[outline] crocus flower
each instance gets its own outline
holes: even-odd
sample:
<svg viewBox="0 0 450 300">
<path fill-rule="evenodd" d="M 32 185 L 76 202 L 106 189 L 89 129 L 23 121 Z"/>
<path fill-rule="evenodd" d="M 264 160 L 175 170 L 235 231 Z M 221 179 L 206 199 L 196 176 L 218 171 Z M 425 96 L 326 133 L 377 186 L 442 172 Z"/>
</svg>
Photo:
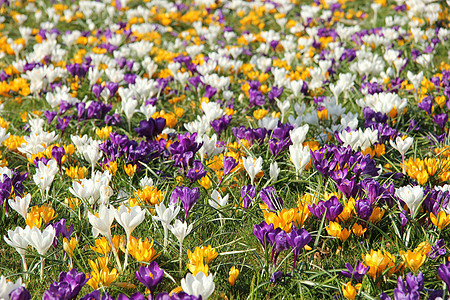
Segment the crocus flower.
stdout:
<svg viewBox="0 0 450 300">
<path fill-rule="evenodd" d="M 138 134 L 139 136 L 144 137 L 148 140 L 152 139 L 159 134 L 160 134 L 166 125 L 166 120 L 163 118 L 157 118 L 155 119 L 151 118 L 148 120 L 144 120 L 140 121 L 139 126 L 139 127 L 134 129 Z"/>
<path fill-rule="evenodd" d="M 260 192 L 260 197 L 263 202 L 267 205 L 269 210 L 281 210 L 283 206 L 283 202 L 281 198 L 276 196 L 276 192 L 274 187 L 272 186 L 268 186 L 270 187 L 263 188 Z"/>
<path fill-rule="evenodd" d="M 29 291 L 23 286 L 20 286 L 9 293 L 9 299 L 12 300 L 29 300 L 31 299 L 31 295 Z"/>
<path fill-rule="evenodd" d="M 7 244 L 12 247 L 18 252 L 21 257 L 24 271 L 28 271 L 28 270 L 25 258 L 26 250 L 29 244 L 28 240 L 26 237 L 27 232 L 23 232 L 26 231 L 20 227 L 16 227 L 14 231 L 10 230 L 8 230 L 8 237 L 4 235 L 4 239 Z"/>
<path fill-rule="evenodd" d="M 253 157 L 249 157 L 245 158 L 244 156 L 243 160 L 243 164 L 245 169 L 251 180 L 251 184 L 253 185 L 254 184 L 254 180 L 256 176 L 262 169 L 262 164 L 263 160 L 262 157 L 258 157 L 258 159 L 254 159 Z"/>
<path fill-rule="evenodd" d="M 427 253 L 428 257 L 432 258 L 430 259 L 435 259 L 441 256 L 444 256 L 447 252 L 445 246 L 445 242 L 443 239 L 439 239 L 434 246 L 431 247 L 431 251 Z"/>
<path fill-rule="evenodd" d="M 406 285 L 403 280 L 402 276 L 399 276 L 397 282 L 397 288 L 394 289 L 394 299 L 420 299 L 420 293 L 424 288 L 424 281 L 423 274 L 421 271 L 416 277 L 410 273 L 407 274 L 406 281 Z"/>
<path fill-rule="evenodd" d="M 252 185 L 241 186 L 241 191 L 240 191 L 243 202 L 243 205 L 246 210 L 250 205 L 253 199 L 255 198 L 256 194 L 256 188 Z"/>
<path fill-rule="evenodd" d="M 188 170 L 186 177 L 190 179 L 192 183 L 200 179 L 205 176 L 207 172 L 206 171 L 203 165 L 200 160 L 194 160 L 192 168 Z"/>
<path fill-rule="evenodd" d="M 164 274 L 164 270 L 160 269 L 156 261 L 152 261 L 148 266 L 141 266 L 137 272 L 136 270 L 136 276 L 139 281 L 144 285 L 153 293 L 154 290 L 157 285 L 163 280 Z"/>
<path fill-rule="evenodd" d="M 346 266 L 347 270 L 345 271 L 341 271 L 341 274 L 348 278 L 353 279 L 354 279 L 358 282 L 362 282 L 363 276 L 366 274 L 370 267 L 366 266 L 360 262 L 359 263 L 359 260 L 354 269 L 350 263 L 346 263 Z"/>
<path fill-rule="evenodd" d="M 322 219 L 324 213 L 326 212 L 326 216 L 325 216 L 328 221 L 332 221 L 336 219 L 336 217 L 340 215 L 340 214 L 343 210 L 343 206 L 339 202 L 338 198 L 336 196 L 332 196 L 329 200 L 325 201 L 320 201 L 316 204 L 308 205 L 310 212 L 315 216 L 320 219 Z"/>
<path fill-rule="evenodd" d="M 274 230 L 274 226 L 272 223 L 268 224 L 264 221 L 262 223 L 254 225 L 253 228 L 253 233 L 257 239 L 258 239 L 262 246 L 265 248 L 268 242 L 269 242 L 268 235 L 268 234 Z"/>
<path fill-rule="evenodd" d="M 170 203 L 173 204 L 178 203 L 176 202 L 181 201 L 182 204 L 185 211 L 185 218 L 186 220 L 190 210 L 200 197 L 200 189 L 196 187 L 196 188 L 191 189 L 187 187 L 183 187 L 177 186 L 173 191 L 171 195 L 171 198 Z"/>
<path fill-rule="evenodd" d="M 115 247 L 112 241 L 111 228 L 114 218 L 115 211 L 114 207 L 108 208 L 102 203 L 99 208 L 98 216 L 88 212 L 88 219 L 90 223 L 93 227 L 93 234 L 94 238 L 101 234 L 106 237 L 109 242 L 111 247 L 113 250 L 116 262 L 121 273 L 122 269 L 118 255 Z"/>
<path fill-rule="evenodd" d="M 24 237 L 28 242 L 31 246 L 35 248 L 41 256 L 41 274 L 40 272 L 41 281 L 43 280 L 44 272 L 44 256 L 47 252 L 50 247 L 53 243 L 56 233 L 55 229 L 51 226 L 46 227 L 42 232 L 35 226 L 31 228 L 27 226 L 24 231 Z"/>
<path fill-rule="evenodd" d="M 115 218 L 119 224 L 123 227 L 126 233 L 127 241 L 127 246 L 125 255 L 124 270 L 127 265 L 128 257 L 129 245 L 128 245 L 132 232 L 138 225 L 142 223 L 145 217 L 145 211 L 142 210 L 140 206 L 135 206 L 128 208 L 122 204 L 118 210 L 114 210 L 114 214 Z"/>
<path fill-rule="evenodd" d="M 439 278 L 445 282 L 447 286 L 447 290 L 448 289 L 450 288 L 450 262 L 445 263 L 447 264 L 441 264 L 438 269 L 438 272 Z"/>
<path fill-rule="evenodd" d="M 179 205 L 172 204 L 167 207 L 162 202 L 154 207 L 157 214 L 157 216 L 152 216 L 154 220 L 160 221 L 163 227 L 164 231 L 164 245 L 166 248 L 167 244 L 167 241 L 168 227 L 172 221 L 178 214 L 180 207 Z"/>
<path fill-rule="evenodd" d="M 48 300 L 59 299 L 63 300 L 65 299 L 70 300 L 76 298 L 81 289 L 87 282 L 89 280 L 83 272 L 79 272 L 78 273 L 76 269 L 72 269 L 68 272 L 61 272 L 59 275 L 59 281 L 50 284 L 50 288 L 44 292 L 43 296 L 43 300 Z"/>
<path fill-rule="evenodd" d="M 26 221 L 29 205 L 31 201 L 31 194 L 27 194 L 25 197 L 16 196 L 15 199 L 16 200 L 10 199 L 8 201 L 9 206 L 20 214 Z"/>
<path fill-rule="evenodd" d="M 224 177 L 230 173 L 238 164 L 238 163 L 233 157 L 229 156 L 225 156 L 223 161 L 224 167 L 223 175 Z"/>
<path fill-rule="evenodd" d="M 191 224 L 188 226 L 186 222 L 181 222 L 181 221 L 177 219 L 174 224 L 169 226 L 169 230 L 173 233 L 178 240 L 179 242 L 179 267 L 181 272 L 182 266 L 182 248 L 183 242 L 186 236 L 192 231 L 193 225 Z"/>
<path fill-rule="evenodd" d="M 400 152 L 402 158 L 403 172 L 405 175 L 405 170 L 404 163 L 405 165 L 404 159 L 405 153 L 408 151 L 412 144 L 414 140 L 412 137 L 408 137 L 404 139 L 403 139 L 399 136 L 398 136 L 395 141 L 395 143 L 394 144 L 393 140 L 390 140 L 390 145 L 398 151 Z"/>
<path fill-rule="evenodd" d="M 289 239 L 288 241 L 291 248 L 293 248 L 294 261 L 293 266 L 293 270 L 295 269 L 295 265 L 299 254 L 302 249 L 311 241 L 311 235 L 303 228 L 299 229 L 292 229 L 289 235 Z"/>
<path fill-rule="evenodd" d="M 413 187 L 409 186 L 406 186 L 396 189 L 395 195 L 401 200 L 406 203 L 410 211 L 411 217 L 414 218 L 418 210 L 423 199 L 424 193 L 424 189 L 420 186 L 415 186 Z"/>
<path fill-rule="evenodd" d="M 213 273 L 207 276 L 202 272 L 198 272 L 195 276 L 190 273 L 187 274 L 186 277 L 181 280 L 181 286 L 184 292 L 191 295 L 198 296 L 202 295 L 202 299 L 207 299 L 211 296 L 215 289 L 214 278 Z"/>
<path fill-rule="evenodd" d="M 0 299 L 10 299 L 11 292 L 12 293 L 17 289 L 25 286 L 26 285 L 22 283 L 22 279 L 19 277 L 15 282 L 7 280 L 5 276 L 1 274 L 0 279 Z"/>
</svg>

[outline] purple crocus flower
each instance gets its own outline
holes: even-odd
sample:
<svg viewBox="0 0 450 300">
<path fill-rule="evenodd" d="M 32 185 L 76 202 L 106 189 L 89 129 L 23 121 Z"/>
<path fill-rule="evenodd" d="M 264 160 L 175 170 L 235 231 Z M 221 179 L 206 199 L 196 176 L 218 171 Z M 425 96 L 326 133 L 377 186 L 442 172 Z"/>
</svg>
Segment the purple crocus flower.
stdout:
<svg viewBox="0 0 450 300">
<path fill-rule="evenodd" d="M 370 201 L 367 199 L 360 199 L 355 202 L 355 208 L 357 213 L 360 218 L 366 221 L 369 220 L 370 217 L 373 211 L 373 208 Z"/>
<path fill-rule="evenodd" d="M 311 240 L 311 235 L 303 228 L 299 229 L 295 228 L 293 228 L 290 233 L 289 236 L 289 244 L 291 248 L 293 248 L 294 261 L 293 264 L 293 271 L 295 268 L 296 262 L 299 255 L 301 251 Z"/>
<path fill-rule="evenodd" d="M 275 284 L 279 283 L 280 280 L 285 276 L 284 272 L 280 271 L 277 271 L 273 273 L 270 278 L 270 282 Z"/>
<path fill-rule="evenodd" d="M 155 118 L 157 119 L 150 118 L 148 121 L 144 120 L 140 121 L 139 126 L 139 127 L 134 129 L 138 134 L 141 137 L 146 137 L 147 140 L 150 140 L 162 132 L 166 124 L 166 120 L 163 118 Z"/>
<path fill-rule="evenodd" d="M 13 184 L 11 179 L 4 174 L 3 175 L 3 180 L 4 181 L 0 182 L 0 205 L 2 205 L 4 201 L 8 199 L 10 197 L 12 190 Z"/>
<path fill-rule="evenodd" d="M 332 196 L 329 200 L 325 201 L 320 201 L 316 204 L 313 204 L 308 206 L 311 213 L 319 219 L 323 219 L 323 214 L 326 213 L 325 217 L 328 221 L 332 221 L 336 219 L 342 212 L 343 208 L 342 204 L 340 204 L 338 199 L 336 196 Z"/>
<path fill-rule="evenodd" d="M 181 201 L 182 204 L 185 211 L 185 219 L 187 219 L 188 214 L 190 210 L 200 197 L 200 189 L 196 187 L 196 188 L 191 189 L 187 187 L 185 187 L 177 186 L 173 191 L 171 195 L 171 201 L 169 201 L 173 204 L 178 203 L 176 202 Z"/>
<path fill-rule="evenodd" d="M 114 82 L 108 82 L 106 85 L 106 89 L 107 87 L 110 92 L 110 97 L 113 97 L 116 93 L 118 91 L 119 85 L 118 83 Z"/>
<path fill-rule="evenodd" d="M 51 153 L 53 157 L 57 162 L 60 169 L 61 169 L 62 163 L 62 159 L 65 154 L 66 154 L 65 151 L 64 147 L 53 146 Z"/>
<path fill-rule="evenodd" d="M 260 192 L 260 197 L 263 202 L 267 205 L 269 210 L 281 210 L 283 207 L 283 202 L 281 198 L 276 196 L 276 192 L 274 187 L 272 186 L 268 186 L 270 187 L 263 188 Z"/>
<path fill-rule="evenodd" d="M 250 205 L 252 201 L 256 196 L 256 188 L 252 185 L 248 185 L 246 186 L 242 186 L 240 191 L 243 202 L 244 208 L 247 209 Z"/>
<path fill-rule="evenodd" d="M 100 291 L 98 290 L 96 290 L 84 296 L 79 300 L 113 300 L 115 299 L 106 292 L 102 295 Z"/>
<path fill-rule="evenodd" d="M 224 177 L 230 173 L 238 164 L 238 163 L 233 157 L 229 156 L 225 156 L 223 161 L 224 169 L 223 175 Z"/>
<path fill-rule="evenodd" d="M 232 119 L 232 116 L 228 115 L 225 115 L 215 120 L 210 123 L 211 127 L 216 131 L 219 136 L 220 136 L 223 131 L 227 129 Z"/>
<path fill-rule="evenodd" d="M 194 160 L 192 168 L 188 170 L 186 177 L 192 181 L 193 182 L 194 182 L 200 179 L 206 175 L 208 173 L 207 172 L 204 167 L 200 160 Z"/>
<path fill-rule="evenodd" d="M 280 97 L 283 92 L 283 87 L 278 88 L 277 86 L 273 86 L 271 90 L 268 94 L 268 97 L 271 103 L 272 102 L 276 99 L 274 98 L 276 98 Z"/>
<path fill-rule="evenodd" d="M 57 117 L 58 125 L 57 123 L 56 127 L 59 131 L 60 129 L 63 134 L 65 130 L 70 123 L 72 116 L 65 116 L 61 119 L 60 117 Z"/>
<path fill-rule="evenodd" d="M 273 265 L 276 265 L 276 262 L 279 255 L 282 251 L 289 249 L 290 245 L 289 244 L 289 236 L 285 231 L 280 228 L 277 228 L 272 231 L 269 232 L 267 236 L 272 247 L 271 261 Z"/>
<path fill-rule="evenodd" d="M 124 81 L 130 84 L 135 84 L 137 75 L 132 73 L 128 73 L 124 75 Z"/>
<path fill-rule="evenodd" d="M 117 300 L 142 300 L 149 299 L 143 296 L 140 292 L 136 292 L 129 297 L 123 294 L 119 294 L 117 298 Z"/>
<path fill-rule="evenodd" d="M 416 277 L 410 273 L 407 274 L 406 281 L 406 285 L 403 280 L 402 276 L 399 276 L 397 282 L 397 288 L 394 289 L 394 299 L 420 299 L 420 293 L 424 288 L 424 281 L 423 274 L 421 271 Z"/>
<path fill-rule="evenodd" d="M 450 262 L 445 263 L 447 264 L 441 264 L 438 269 L 438 272 L 439 278 L 445 282 L 447 286 L 447 290 L 448 289 L 450 288 Z"/>
<path fill-rule="evenodd" d="M 141 266 L 137 272 L 136 270 L 136 276 L 139 281 L 144 285 L 153 293 L 154 290 L 157 285 L 163 280 L 164 274 L 164 270 L 161 269 L 156 262 L 157 261 L 153 261 L 147 266 Z"/>
<path fill-rule="evenodd" d="M 365 266 L 359 261 L 358 261 L 354 269 L 350 263 L 346 263 L 346 266 L 347 270 L 345 271 L 341 271 L 341 274 L 348 278 L 353 279 L 354 279 L 358 282 L 362 282 L 363 277 L 367 272 L 370 268 L 369 266 Z"/>
<path fill-rule="evenodd" d="M 95 95 L 97 99 L 99 99 L 101 94 L 104 89 L 104 86 L 98 84 L 94 84 L 92 87 L 92 91 L 94 95 Z"/>
<path fill-rule="evenodd" d="M 431 259 L 435 259 L 441 256 L 447 255 L 446 254 L 447 252 L 445 247 L 445 243 L 444 239 L 439 239 L 434 246 L 431 247 L 431 251 L 427 253 L 427 256 L 431 258 Z"/>
<path fill-rule="evenodd" d="M 253 228 L 253 233 L 258 240 L 264 249 L 269 241 L 268 236 L 268 234 L 274 230 L 274 227 L 272 223 L 268 225 L 264 220 L 262 223 L 254 225 Z"/>
<path fill-rule="evenodd" d="M 53 120 L 57 114 L 57 112 L 53 111 L 48 111 L 48 110 L 44 112 L 44 116 L 45 116 L 49 125 L 50 125 Z"/>
<path fill-rule="evenodd" d="M 190 295 L 184 292 L 180 292 L 175 294 L 170 295 L 166 292 L 164 292 L 157 295 L 156 294 L 155 300 L 202 300 L 202 296 L 200 295 L 198 296 Z"/>
<path fill-rule="evenodd" d="M 433 118 L 433 122 L 437 124 L 442 129 L 444 129 L 445 125 L 448 121 L 448 117 L 447 113 L 442 113 L 444 114 L 434 115 Z"/>
<path fill-rule="evenodd" d="M 342 192 L 347 199 L 351 198 L 356 196 L 358 190 L 355 181 L 355 179 L 343 179 L 345 180 L 341 180 L 337 185 L 338 190 Z"/>
<path fill-rule="evenodd" d="M 431 101 L 430 97 L 425 97 L 419 104 L 418 102 L 418 107 L 423 110 L 429 115 L 431 115 L 432 109 L 432 99 Z"/>
<path fill-rule="evenodd" d="M 29 300 L 31 299 L 31 295 L 27 289 L 25 287 L 21 286 L 20 287 L 16 289 L 9 293 L 9 299 L 12 300 Z"/>
<path fill-rule="evenodd" d="M 59 275 L 59 282 L 55 282 L 51 284 L 49 290 L 45 291 L 43 295 L 43 300 L 66 300 L 64 299 L 71 300 L 76 298 L 81 289 L 87 282 L 89 280 L 83 272 L 78 272 L 75 268 L 67 272 L 61 272 Z"/>
</svg>

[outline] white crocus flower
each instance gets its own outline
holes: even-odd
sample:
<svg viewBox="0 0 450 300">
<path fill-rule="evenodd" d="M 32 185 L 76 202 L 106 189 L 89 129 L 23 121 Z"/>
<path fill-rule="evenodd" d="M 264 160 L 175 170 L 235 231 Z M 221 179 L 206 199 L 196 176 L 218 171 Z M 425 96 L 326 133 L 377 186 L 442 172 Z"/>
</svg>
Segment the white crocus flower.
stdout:
<svg viewBox="0 0 450 300">
<path fill-rule="evenodd" d="M 275 161 L 270 164 L 269 173 L 271 182 L 274 183 L 277 181 L 278 177 L 279 174 L 281 170 L 278 166 L 277 162 Z"/>
<path fill-rule="evenodd" d="M 114 214 L 115 218 L 119 224 L 123 227 L 126 233 L 127 245 L 125 256 L 125 260 L 123 269 L 125 270 L 127 266 L 128 258 L 129 246 L 128 244 L 132 233 L 135 228 L 142 223 L 145 218 L 145 211 L 142 210 L 140 206 L 134 206 L 129 208 L 122 204 L 118 209 L 119 210 L 114 210 Z"/>
<path fill-rule="evenodd" d="M 41 161 L 39 161 L 38 166 L 38 168 L 35 175 L 33 175 L 33 179 L 36 185 L 38 185 L 41 190 L 43 197 L 44 195 L 44 191 L 46 196 L 47 195 L 51 185 L 58 170 L 58 168 L 56 160 L 52 159 L 46 165 Z"/>
<path fill-rule="evenodd" d="M 296 146 L 292 144 L 289 148 L 290 156 L 292 163 L 293 163 L 296 170 L 296 175 L 297 179 L 301 174 L 303 170 L 310 161 L 311 157 L 310 150 L 308 146 L 303 147 L 300 145 Z"/>
<path fill-rule="evenodd" d="M 167 246 L 168 228 L 173 219 L 177 216 L 180 210 L 180 206 L 175 204 L 172 205 L 172 204 L 167 207 L 162 202 L 154 207 L 157 214 L 157 216 L 153 216 L 153 219 L 161 222 L 162 225 L 164 230 L 164 247 L 166 247 Z"/>
<path fill-rule="evenodd" d="M 1 275 L 0 278 L 0 299 L 10 299 L 9 294 L 16 289 L 21 287 L 25 287 L 25 284 L 22 283 L 22 279 L 20 278 L 19 278 L 14 282 L 7 280 L 5 276 Z"/>
<path fill-rule="evenodd" d="M 290 131 L 289 133 L 292 143 L 297 146 L 302 144 L 304 141 L 309 130 L 309 125 L 307 124 L 304 125 L 296 128 Z"/>
<path fill-rule="evenodd" d="M 281 112 L 281 120 L 283 121 L 286 113 L 289 109 L 290 108 L 290 104 L 289 100 L 286 100 L 282 102 L 280 100 L 276 99 L 276 101 L 277 105 Z"/>
<path fill-rule="evenodd" d="M 40 276 L 42 281 L 44 274 L 44 267 L 45 261 L 44 256 L 47 252 L 51 246 L 56 235 L 55 229 L 51 226 L 46 227 L 42 232 L 36 227 L 30 228 L 28 225 L 23 232 L 25 238 L 32 247 L 34 247 L 41 256 L 41 271 Z"/>
<path fill-rule="evenodd" d="M 24 229 L 20 227 L 16 227 L 14 231 L 10 230 L 9 229 L 7 233 L 8 237 L 4 235 L 4 239 L 7 244 L 12 247 L 18 252 L 21 257 L 24 271 L 27 272 L 28 270 L 25 258 L 26 250 L 29 244 L 28 240 L 25 237 Z"/>
<path fill-rule="evenodd" d="M 404 202 L 405 202 L 409 209 L 411 214 L 411 217 L 414 218 L 418 210 L 423 199 L 424 193 L 424 189 L 420 186 L 413 186 L 415 187 L 407 186 L 406 186 L 398 188 L 395 192 L 395 195 L 399 198 Z"/>
<path fill-rule="evenodd" d="M 16 195 L 15 200 L 11 199 L 8 200 L 10 207 L 20 214 L 20 215 L 24 217 L 25 221 L 27 218 L 27 216 L 29 205 L 31 201 L 31 194 L 28 194 L 23 197 L 17 196 Z"/>
<path fill-rule="evenodd" d="M 228 203 L 229 198 L 229 194 L 223 197 L 220 194 L 217 190 L 213 190 L 213 191 L 211 194 L 211 199 L 209 199 L 209 205 L 218 210 L 222 207 L 227 205 Z M 221 213 L 219 211 L 220 221 L 221 225 L 223 225 L 223 217 Z"/>
<path fill-rule="evenodd" d="M 262 164 L 263 160 L 262 157 L 257 157 L 259 158 L 255 160 L 253 157 L 249 157 L 245 158 L 244 156 L 243 161 L 243 163 L 244 167 L 248 174 L 251 180 L 251 184 L 253 185 L 254 184 L 254 180 L 256 176 L 262 169 Z"/>
<path fill-rule="evenodd" d="M 395 144 L 393 140 L 390 140 L 390 145 L 398 151 L 400 152 L 402 159 L 403 173 L 405 173 L 405 159 L 404 157 L 406 152 L 408 151 L 412 144 L 414 140 L 412 137 L 408 137 L 404 139 L 402 137 L 398 136 L 395 141 Z"/>
<path fill-rule="evenodd" d="M 115 210 L 114 207 L 109 208 L 102 203 L 99 208 L 98 214 L 93 214 L 90 212 L 88 212 L 88 218 L 89 222 L 93 227 L 93 235 L 95 239 L 99 233 L 106 237 L 109 242 L 114 254 L 118 267 L 120 274 L 122 271 L 122 267 L 118 256 L 117 251 L 112 241 L 111 226 L 115 218 L 114 213 Z"/>
<path fill-rule="evenodd" d="M 86 161 L 88 161 L 91 165 L 91 174 L 93 175 L 95 167 L 98 161 L 102 156 L 104 154 L 100 151 L 99 146 L 98 142 L 94 142 L 89 145 L 84 147 L 83 151 L 83 155 Z"/>
<path fill-rule="evenodd" d="M 214 276 L 215 275 L 211 274 L 207 277 L 203 272 L 199 271 L 195 276 L 190 273 L 187 274 L 186 277 L 181 280 L 181 286 L 184 292 L 190 295 L 197 296 L 201 295 L 203 299 L 207 299 L 211 296 L 214 291 L 215 287 L 214 280 Z"/>
<path fill-rule="evenodd" d="M 179 264 L 180 272 L 182 269 L 182 256 L 183 252 L 182 248 L 183 242 L 185 238 L 192 230 L 193 226 L 192 224 L 188 225 L 187 226 L 187 222 L 181 222 L 181 221 L 177 219 L 174 224 L 175 225 L 171 225 L 168 227 L 171 232 L 175 235 L 179 242 Z"/>
</svg>

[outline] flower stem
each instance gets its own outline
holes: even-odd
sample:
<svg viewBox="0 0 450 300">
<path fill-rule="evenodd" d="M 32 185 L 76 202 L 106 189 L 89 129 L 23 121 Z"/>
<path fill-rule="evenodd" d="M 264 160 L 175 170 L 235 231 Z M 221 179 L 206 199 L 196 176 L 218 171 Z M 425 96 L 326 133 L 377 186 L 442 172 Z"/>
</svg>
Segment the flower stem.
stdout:
<svg viewBox="0 0 450 300">
<path fill-rule="evenodd" d="M 127 234 L 127 243 L 125 255 L 125 259 L 123 269 L 124 272 L 128 264 L 128 260 L 129 248 L 129 242 L 130 238 Z"/>
<path fill-rule="evenodd" d="M 41 257 L 41 265 L 40 276 L 40 280 L 43 281 L 44 275 L 44 274 L 45 258 L 43 257 Z"/>
<path fill-rule="evenodd" d="M 179 253 L 179 270 L 181 274 L 182 268 L 182 242 L 180 242 Z"/>
<path fill-rule="evenodd" d="M 114 245 L 112 241 L 112 239 L 109 235 L 108 238 L 108 239 L 110 243 L 111 247 L 113 251 L 113 253 L 115 257 L 116 262 L 118 266 L 119 273 L 121 273 L 121 275 L 123 271 L 122 268 L 118 254 L 116 248 L 115 249 Z"/>
<path fill-rule="evenodd" d="M 25 273 L 25 277 L 27 281 L 28 279 L 28 269 L 25 257 L 25 255 L 21 255 L 22 262 L 23 266 L 23 269 Z"/>
<path fill-rule="evenodd" d="M 164 229 L 164 248 L 168 247 L 167 246 L 168 230 L 167 226 L 165 226 Z"/>
</svg>

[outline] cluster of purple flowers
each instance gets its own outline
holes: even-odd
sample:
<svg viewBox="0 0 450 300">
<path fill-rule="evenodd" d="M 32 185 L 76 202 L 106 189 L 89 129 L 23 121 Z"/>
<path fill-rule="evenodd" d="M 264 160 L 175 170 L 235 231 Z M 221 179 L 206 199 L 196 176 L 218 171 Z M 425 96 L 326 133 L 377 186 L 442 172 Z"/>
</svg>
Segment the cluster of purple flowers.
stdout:
<svg viewBox="0 0 450 300">
<path fill-rule="evenodd" d="M 259 241 L 265 250 L 269 244 L 272 249 L 271 259 L 271 263 L 275 265 L 279 255 L 282 251 L 292 249 L 294 258 L 293 271 L 295 268 L 296 262 L 301 251 L 311 240 L 311 235 L 303 228 L 299 229 L 294 227 L 289 233 L 286 232 L 280 228 L 274 228 L 273 224 L 268 224 L 264 221 L 261 223 L 253 226 L 253 233 Z"/>
</svg>

